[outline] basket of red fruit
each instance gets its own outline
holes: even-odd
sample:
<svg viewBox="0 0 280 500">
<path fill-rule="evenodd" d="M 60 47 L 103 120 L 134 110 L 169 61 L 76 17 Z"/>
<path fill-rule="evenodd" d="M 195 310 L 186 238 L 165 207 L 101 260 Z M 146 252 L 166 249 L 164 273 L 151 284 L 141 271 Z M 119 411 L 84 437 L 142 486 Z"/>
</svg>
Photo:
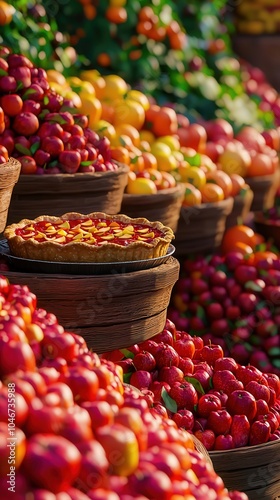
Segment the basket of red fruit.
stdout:
<svg viewBox="0 0 280 500">
<path fill-rule="evenodd" d="M 16 158 L 21 166 L 21 174 L 11 200 L 7 223 L 12 223 L 24 218 L 33 218 L 45 213 L 52 215 L 59 215 L 71 210 L 82 211 L 87 214 L 97 209 L 112 214 L 119 212 L 123 193 L 127 182 L 128 167 L 111 161 L 110 141 L 90 129 L 88 117 L 75 108 L 73 102 L 65 99 L 51 89 L 44 69 L 35 67 L 28 58 L 20 54 L 14 54 L 8 49 L 0 47 L 1 61 L 0 90 L 1 105 L 0 112 L 0 164 L 10 157 Z"/>
<path fill-rule="evenodd" d="M 269 372 L 264 373 L 253 365 L 240 364 L 233 357 L 225 356 L 221 345 L 204 341 L 202 337 L 178 330 L 172 320 L 168 319 L 161 333 L 141 343 L 122 350 L 105 353 L 101 356 L 122 366 L 126 382 L 136 387 L 144 394 L 149 402 L 151 411 L 172 419 L 177 426 L 191 432 L 194 436 L 196 445 L 198 440 L 208 452 L 215 470 L 223 480 L 226 487 L 231 491 L 238 489 L 246 493 L 250 500 L 275 500 L 280 492 L 279 456 L 280 448 L 280 379 L 275 373 Z"/>
<path fill-rule="evenodd" d="M 19 177 L 21 165 L 17 160 L 11 158 L 5 162 L 0 165 L 0 233 L 2 233 L 6 225 L 12 192 L 16 183 L 17 183 Z"/>
</svg>

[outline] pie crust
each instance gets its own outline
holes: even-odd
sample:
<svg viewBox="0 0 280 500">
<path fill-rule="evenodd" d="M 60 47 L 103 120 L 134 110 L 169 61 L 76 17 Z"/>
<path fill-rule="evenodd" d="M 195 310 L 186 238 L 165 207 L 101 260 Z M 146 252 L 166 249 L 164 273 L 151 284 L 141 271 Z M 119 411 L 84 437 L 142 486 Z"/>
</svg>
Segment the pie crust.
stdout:
<svg viewBox="0 0 280 500">
<path fill-rule="evenodd" d="M 15 256 L 28 259 L 58 262 L 74 262 L 78 263 L 91 262 L 101 263 L 134 261 L 160 257 L 166 254 L 170 243 L 174 236 L 173 230 L 158 221 L 151 222 L 145 218 L 131 218 L 123 214 L 113 215 L 108 215 L 102 212 L 94 212 L 86 215 L 74 212 L 70 212 L 59 217 L 43 215 L 33 220 L 24 219 L 17 223 L 7 226 L 4 232 L 4 236 L 7 240 L 11 253 Z"/>
</svg>

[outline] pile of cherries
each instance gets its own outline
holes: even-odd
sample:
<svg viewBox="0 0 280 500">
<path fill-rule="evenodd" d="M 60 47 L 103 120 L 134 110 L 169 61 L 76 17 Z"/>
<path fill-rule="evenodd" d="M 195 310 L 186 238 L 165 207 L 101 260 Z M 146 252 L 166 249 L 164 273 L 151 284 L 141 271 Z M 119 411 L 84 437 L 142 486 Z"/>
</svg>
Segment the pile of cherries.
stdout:
<svg viewBox="0 0 280 500">
<path fill-rule="evenodd" d="M 202 338 L 197 336 L 193 337 L 186 332 L 178 331 L 171 321 L 167 320 L 165 329 L 159 334 L 150 339 L 123 350 L 117 350 L 103 355 L 106 359 L 113 360 L 123 368 L 125 380 L 140 390 L 145 396 L 153 413 L 159 413 L 166 418 L 172 418 L 179 426 L 192 432 L 203 443 L 207 450 L 222 450 L 254 445 L 280 439 L 280 378 L 274 373 L 263 373 L 255 366 L 238 364 L 232 357 L 225 357 L 221 346 L 203 342 Z"/>
</svg>

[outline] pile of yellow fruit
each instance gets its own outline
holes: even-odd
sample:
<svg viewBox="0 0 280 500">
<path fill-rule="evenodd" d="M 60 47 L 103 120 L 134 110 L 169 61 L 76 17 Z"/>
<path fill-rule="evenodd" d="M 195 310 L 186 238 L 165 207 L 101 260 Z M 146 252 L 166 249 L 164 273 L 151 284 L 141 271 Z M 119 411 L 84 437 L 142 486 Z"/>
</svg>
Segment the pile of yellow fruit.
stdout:
<svg viewBox="0 0 280 500">
<path fill-rule="evenodd" d="M 278 154 L 270 144 L 272 138 L 265 138 L 251 127 L 245 128 L 243 132 L 234 137 L 232 126 L 224 120 L 219 119 L 203 124 L 193 123 L 170 107 L 158 105 L 139 90 L 131 89 L 124 79 L 114 74 L 102 76 L 96 69 L 81 71 L 80 76 L 67 78 L 53 70 L 48 70 L 48 79 L 51 87 L 65 98 L 70 99 L 79 110 L 89 118 L 89 126 L 99 134 L 109 139 L 112 159 L 130 167 L 128 183 L 126 190 L 127 194 L 155 194 L 159 191 L 176 187 L 178 182 L 185 184 L 185 194 L 183 204 L 189 206 L 221 201 L 229 197 L 245 193 L 249 188 L 243 177 L 272 174 L 278 166 Z"/>
<path fill-rule="evenodd" d="M 240 2 L 236 2 L 235 13 L 235 24 L 238 32 L 252 34 L 275 33 L 280 32 L 280 5 L 279 0 L 243 0 Z"/>
</svg>

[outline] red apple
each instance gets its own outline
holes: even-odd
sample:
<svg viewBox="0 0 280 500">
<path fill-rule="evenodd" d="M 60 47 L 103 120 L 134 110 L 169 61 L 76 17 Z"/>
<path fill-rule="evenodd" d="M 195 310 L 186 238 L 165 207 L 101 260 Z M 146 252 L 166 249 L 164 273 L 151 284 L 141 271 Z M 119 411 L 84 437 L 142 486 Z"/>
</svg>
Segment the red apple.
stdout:
<svg viewBox="0 0 280 500">
<path fill-rule="evenodd" d="M 237 390 L 230 393 L 227 401 L 226 406 L 227 411 L 232 415 L 243 415 L 247 416 L 248 420 L 252 421 L 256 414 L 257 409 L 255 397 L 252 394 L 245 390 Z"/>
<path fill-rule="evenodd" d="M 270 437 L 271 432 L 270 425 L 267 421 L 263 421 L 257 420 L 256 421 L 252 423 L 249 436 L 249 445 L 251 446 L 264 443 L 268 441 Z"/>
<path fill-rule="evenodd" d="M 233 415 L 232 420 L 232 422 L 230 432 L 233 438 L 234 446 L 236 448 L 242 447 L 247 445 L 249 440 L 250 428 L 250 424 L 248 418 L 243 414 L 239 415 Z"/>
<path fill-rule="evenodd" d="M 198 396 L 196 391 L 193 385 L 187 382 L 175 382 L 171 388 L 169 392 L 169 396 L 175 401 L 177 405 L 177 409 L 187 409 L 194 412 L 194 407 L 198 401 Z"/>
</svg>

